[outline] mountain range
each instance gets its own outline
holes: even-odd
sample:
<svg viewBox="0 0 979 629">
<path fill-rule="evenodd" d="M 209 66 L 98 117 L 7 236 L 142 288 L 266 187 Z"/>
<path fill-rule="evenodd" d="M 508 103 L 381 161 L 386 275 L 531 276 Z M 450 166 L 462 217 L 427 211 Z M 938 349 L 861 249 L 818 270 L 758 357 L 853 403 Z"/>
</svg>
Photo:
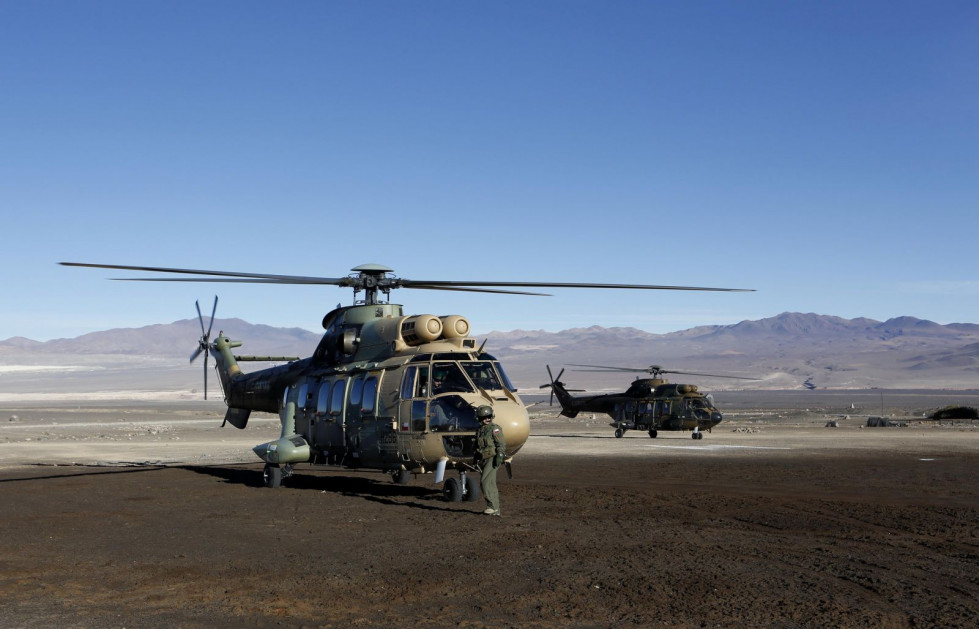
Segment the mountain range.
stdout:
<svg viewBox="0 0 979 629">
<path fill-rule="evenodd" d="M 643 373 L 602 373 L 568 365 L 594 365 L 642 369 L 656 364 L 665 370 L 754 378 L 750 380 L 667 374 L 671 381 L 696 382 L 709 389 L 800 389 L 807 380 L 818 388 L 865 388 L 960 389 L 979 388 L 979 325 L 966 323 L 941 324 L 912 317 L 898 317 L 883 322 L 864 318 L 847 319 L 828 315 L 784 313 L 774 317 L 728 325 L 696 327 L 666 334 L 654 334 L 633 328 L 592 326 L 555 332 L 518 330 L 475 335 L 486 340 L 486 350 L 502 360 L 512 380 L 521 388 L 534 388 L 548 381 L 546 365 L 555 373 L 566 367 L 562 380 L 570 386 L 592 390 L 621 388 Z M 38 365 L 47 357 L 102 356 L 188 357 L 196 347 L 201 328 L 196 318 L 165 324 L 94 332 L 74 338 L 40 342 L 18 337 L 0 341 L 0 364 L 11 364 L 28 356 Z M 244 343 L 242 354 L 309 356 L 321 336 L 301 328 L 281 328 L 252 324 L 239 319 L 216 319 L 213 327 Z"/>
</svg>

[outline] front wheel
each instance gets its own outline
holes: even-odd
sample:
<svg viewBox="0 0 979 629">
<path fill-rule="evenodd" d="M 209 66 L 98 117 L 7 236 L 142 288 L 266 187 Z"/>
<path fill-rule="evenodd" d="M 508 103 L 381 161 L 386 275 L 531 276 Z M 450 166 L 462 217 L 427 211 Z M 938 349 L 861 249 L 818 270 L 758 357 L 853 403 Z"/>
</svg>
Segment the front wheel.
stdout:
<svg viewBox="0 0 979 629">
<path fill-rule="evenodd" d="M 463 488 L 458 479 L 452 478 L 446 480 L 443 487 L 443 495 L 446 501 L 453 502 L 460 502 L 463 498 Z"/>
<path fill-rule="evenodd" d="M 408 484 L 411 479 L 411 473 L 406 469 L 402 468 L 396 472 L 392 475 L 393 479 L 396 484 L 403 485 Z"/>
<path fill-rule="evenodd" d="M 621 428 L 617 428 L 614 433 L 616 438 L 621 438 L 624 434 L 625 430 Z"/>
<path fill-rule="evenodd" d="M 648 432 L 650 438 L 656 438 L 658 434 L 657 430 L 655 429 L 650 429 Z"/>
<path fill-rule="evenodd" d="M 272 488 L 280 488 L 283 475 L 282 467 L 266 464 L 263 471 L 263 479 L 265 487 Z"/>
</svg>

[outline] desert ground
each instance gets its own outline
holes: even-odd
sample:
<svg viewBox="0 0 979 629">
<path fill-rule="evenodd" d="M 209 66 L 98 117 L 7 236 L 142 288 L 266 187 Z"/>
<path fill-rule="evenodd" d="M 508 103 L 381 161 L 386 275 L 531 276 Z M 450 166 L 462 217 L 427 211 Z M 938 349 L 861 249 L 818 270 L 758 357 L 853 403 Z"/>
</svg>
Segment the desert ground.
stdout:
<svg viewBox="0 0 979 629">
<path fill-rule="evenodd" d="M 545 400 L 531 407 L 531 438 L 514 460 L 512 478 L 501 477 L 503 517 L 482 516 L 482 503 L 445 503 L 430 474 L 401 487 L 378 472 L 303 466 L 279 489 L 266 489 L 252 446 L 279 436 L 276 416 L 254 416 L 247 429 L 219 428 L 224 405 L 219 401 L 92 398 L 0 400 L 0 619 L 9 627 L 639 627 L 976 627 L 979 614 L 979 422 L 924 422 L 924 413 L 947 404 L 979 405 L 979 391 L 878 392 L 868 391 L 725 392 L 716 396 L 726 420 L 700 441 L 665 431 L 656 440 L 637 432 L 616 440 L 603 417 L 560 418 Z M 900 419 L 905 427 L 866 428 L 867 414 Z"/>
</svg>

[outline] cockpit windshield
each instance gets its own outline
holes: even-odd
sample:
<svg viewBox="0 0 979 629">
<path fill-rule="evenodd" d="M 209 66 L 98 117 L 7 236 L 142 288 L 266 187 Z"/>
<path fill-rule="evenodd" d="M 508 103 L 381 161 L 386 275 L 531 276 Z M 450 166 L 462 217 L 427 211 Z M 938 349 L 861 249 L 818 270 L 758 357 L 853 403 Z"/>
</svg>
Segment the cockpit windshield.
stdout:
<svg viewBox="0 0 979 629">
<path fill-rule="evenodd" d="M 453 362 L 445 362 L 439 361 L 432 364 L 432 395 L 439 395 L 445 393 L 464 392 L 474 394 L 475 390 L 462 371 L 457 363 Z"/>
<path fill-rule="evenodd" d="M 503 388 L 492 363 L 488 361 L 481 361 L 477 362 L 463 362 L 462 366 L 472 382 L 478 387 L 485 390 L 499 390 Z"/>
<path fill-rule="evenodd" d="M 478 355 L 478 359 L 481 361 L 489 361 L 494 365 L 504 388 L 509 391 L 515 393 L 517 390 L 510 380 L 501 363 L 491 354 L 483 352 Z"/>
</svg>

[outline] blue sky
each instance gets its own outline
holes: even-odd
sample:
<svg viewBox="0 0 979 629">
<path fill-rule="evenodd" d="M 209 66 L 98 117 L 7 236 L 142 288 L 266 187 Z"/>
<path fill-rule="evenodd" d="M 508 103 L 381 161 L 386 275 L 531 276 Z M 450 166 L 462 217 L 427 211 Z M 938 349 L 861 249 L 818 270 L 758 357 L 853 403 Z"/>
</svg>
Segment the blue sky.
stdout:
<svg viewBox="0 0 979 629">
<path fill-rule="evenodd" d="M 975 260 L 979 202 L 979 8 L 975 2 L 406 2 L 169 2 L 3 1 L 0 6 L 0 198 L 5 236 L 0 252 L 0 339 L 17 336 L 46 340 L 115 327 L 136 327 L 194 316 L 194 299 L 209 305 L 217 285 L 220 316 L 317 330 L 323 313 L 352 296 L 341 288 L 108 282 L 124 274 L 57 266 L 61 260 L 338 277 L 360 263 L 382 263 L 408 279 L 641 283 L 755 288 L 754 294 L 563 290 L 548 298 L 401 290 L 392 296 L 411 313 L 465 314 L 477 331 L 631 325 L 654 333 L 768 317 L 787 311 L 880 319 L 908 315 L 943 322 L 979 322 L 979 277 Z"/>
</svg>

